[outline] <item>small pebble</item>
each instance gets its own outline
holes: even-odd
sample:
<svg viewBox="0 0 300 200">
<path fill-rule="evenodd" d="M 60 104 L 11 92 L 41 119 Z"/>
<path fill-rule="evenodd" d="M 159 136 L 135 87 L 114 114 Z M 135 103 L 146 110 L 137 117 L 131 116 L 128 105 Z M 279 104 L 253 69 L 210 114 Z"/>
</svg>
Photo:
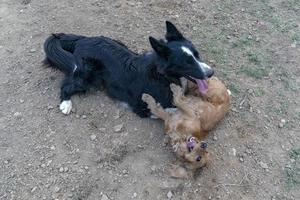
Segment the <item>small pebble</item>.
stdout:
<svg viewBox="0 0 300 200">
<path fill-rule="evenodd" d="M 214 141 L 217 141 L 218 139 L 215 135 L 213 138 Z"/>
<path fill-rule="evenodd" d="M 171 199 L 173 195 L 171 191 L 170 190 L 167 194 L 167 198 L 170 199 Z"/>
<path fill-rule="evenodd" d="M 121 132 L 123 128 L 123 124 L 119 124 L 119 125 L 114 126 L 114 132 Z"/>
<path fill-rule="evenodd" d="M 106 196 L 108 195 L 103 194 L 101 198 L 101 200 L 108 200 L 110 199 Z"/>
<path fill-rule="evenodd" d="M 29 52 L 32 53 L 36 52 L 36 49 L 33 48 L 32 50 L 31 48 Z"/>
<path fill-rule="evenodd" d="M 97 140 L 96 139 L 96 134 L 95 136 L 94 134 L 90 136 L 90 139 L 93 141 Z"/>
<path fill-rule="evenodd" d="M 60 173 L 64 172 L 64 168 L 62 167 L 60 167 L 59 170 Z"/>
<path fill-rule="evenodd" d="M 156 169 L 156 166 L 154 164 L 153 167 L 152 165 L 150 169 L 153 171 L 157 170 Z"/>
<path fill-rule="evenodd" d="M 86 115 L 82 115 L 82 119 L 86 119 L 88 117 Z"/>
<path fill-rule="evenodd" d="M 264 169 L 268 169 L 268 165 L 265 163 L 261 161 L 260 160 L 259 165 Z"/>
<path fill-rule="evenodd" d="M 136 198 L 137 197 L 137 193 L 133 193 L 133 198 Z"/>
<path fill-rule="evenodd" d="M 54 192 L 58 193 L 60 190 L 60 188 L 56 186 L 54 189 Z"/>
<path fill-rule="evenodd" d="M 22 114 L 19 112 L 15 112 L 14 115 L 14 117 L 19 118 L 21 118 Z"/>
<path fill-rule="evenodd" d="M 31 193 L 34 193 L 37 188 L 38 187 L 33 187 L 31 191 Z"/>
</svg>

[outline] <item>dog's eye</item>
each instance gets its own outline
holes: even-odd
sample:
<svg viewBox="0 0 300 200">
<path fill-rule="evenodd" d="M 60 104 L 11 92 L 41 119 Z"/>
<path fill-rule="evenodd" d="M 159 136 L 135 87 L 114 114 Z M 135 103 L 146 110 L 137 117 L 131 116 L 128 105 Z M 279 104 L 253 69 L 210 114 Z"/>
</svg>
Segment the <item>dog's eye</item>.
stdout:
<svg viewBox="0 0 300 200">
<path fill-rule="evenodd" d="M 201 147 L 202 149 L 206 149 L 208 145 L 207 144 L 206 142 L 201 142 Z"/>
<path fill-rule="evenodd" d="M 197 163 L 198 162 L 201 160 L 201 156 L 197 156 L 196 159 Z"/>
</svg>

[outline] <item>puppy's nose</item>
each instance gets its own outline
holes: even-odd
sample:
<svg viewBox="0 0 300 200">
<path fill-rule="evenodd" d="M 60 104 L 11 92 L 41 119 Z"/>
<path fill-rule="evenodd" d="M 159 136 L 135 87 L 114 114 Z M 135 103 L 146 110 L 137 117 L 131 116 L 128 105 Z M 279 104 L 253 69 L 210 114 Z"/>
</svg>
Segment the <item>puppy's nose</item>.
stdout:
<svg viewBox="0 0 300 200">
<path fill-rule="evenodd" d="M 210 69 L 206 71 L 206 75 L 208 79 L 209 78 L 213 76 L 214 75 L 214 71 L 211 67 Z"/>
</svg>

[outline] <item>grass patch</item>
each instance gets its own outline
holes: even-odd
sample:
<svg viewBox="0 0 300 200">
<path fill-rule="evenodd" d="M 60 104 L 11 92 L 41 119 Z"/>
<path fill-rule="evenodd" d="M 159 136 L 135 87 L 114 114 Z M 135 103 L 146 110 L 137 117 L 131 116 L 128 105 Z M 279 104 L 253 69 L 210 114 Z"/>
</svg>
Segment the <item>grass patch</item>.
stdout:
<svg viewBox="0 0 300 200">
<path fill-rule="evenodd" d="M 256 97 L 260 97 L 265 95 L 265 92 L 263 88 L 258 88 L 254 90 L 254 94 Z"/>
<path fill-rule="evenodd" d="M 300 186 L 300 148 L 296 149 L 292 149 L 289 153 L 289 157 L 291 160 L 291 164 L 285 167 L 285 172 L 287 179 L 286 178 L 286 183 L 288 188 L 291 189 L 297 186 Z"/>
<path fill-rule="evenodd" d="M 262 79 L 264 77 L 268 76 L 270 70 L 264 67 L 246 67 L 248 68 L 244 68 L 240 70 L 240 72 L 245 74 L 250 77 L 257 79 Z"/>
<path fill-rule="evenodd" d="M 298 0 L 286 0 L 282 2 L 281 5 L 283 8 L 287 8 L 289 10 L 293 11 L 297 13 L 300 12 L 300 1 Z"/>
<path fill-rule="evenodd" d="M 262 61 L 262 59 L 260 55 L 256 53 L 250 52 L 246 55 L 248 55 L 248 60 L 253 63 L 257 65 L 260 65 Z"/>
<path fill-rule="evenodd" d="M 253 39 L 248 37 L 249 36 L 244 36 L 240 38 L 239 37 L 239 41 L 238 39 L 237 41 L 233 43 L 233 47 L 238 48 L 244 48 L 248 46 L 251 46 L 253 43 Z"/>
</svg>

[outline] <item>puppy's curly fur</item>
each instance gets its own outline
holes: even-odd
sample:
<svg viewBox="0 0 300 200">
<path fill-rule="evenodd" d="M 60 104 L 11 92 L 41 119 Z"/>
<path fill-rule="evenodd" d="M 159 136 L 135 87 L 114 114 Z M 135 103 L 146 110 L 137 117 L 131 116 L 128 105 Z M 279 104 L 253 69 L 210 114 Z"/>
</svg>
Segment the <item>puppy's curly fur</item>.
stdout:
<svg viewBox="0 0 300 200">
<path fill-rule="evenodd" d="M 191 169 L 193 173 L 195 170 L 204 166 L 209 162 L 210 158 L 209 154 L 206 150 L 207 145 L 200 141 L 204 139 L 212 128 L 214 128 L 219 121 L 224 118 L 225 114 L 229 111 L 230 103 L 230 92 L 218 78 L 214 77 L 208 80 L 208 90 L 206 94 L 200 94 L 197 87 L 191 82 L 188 83 L 188 94 L 185 96 L 182 88 L 172 83 L 170 87 L 173 93 L 173 103 L 179 110 L 165 110 L 157 103 L 153 97 L 147 94 L 143 94 L 142 98 L 147 104 L 152 113 L 164 121 L 166 134 L 170 137 L 172 146 L 177 156 L 183 160 L 186 168 Z M 190 142 L 191 137 L 193 140 L 193 144 L 191 147 Z"/>
</svg>

